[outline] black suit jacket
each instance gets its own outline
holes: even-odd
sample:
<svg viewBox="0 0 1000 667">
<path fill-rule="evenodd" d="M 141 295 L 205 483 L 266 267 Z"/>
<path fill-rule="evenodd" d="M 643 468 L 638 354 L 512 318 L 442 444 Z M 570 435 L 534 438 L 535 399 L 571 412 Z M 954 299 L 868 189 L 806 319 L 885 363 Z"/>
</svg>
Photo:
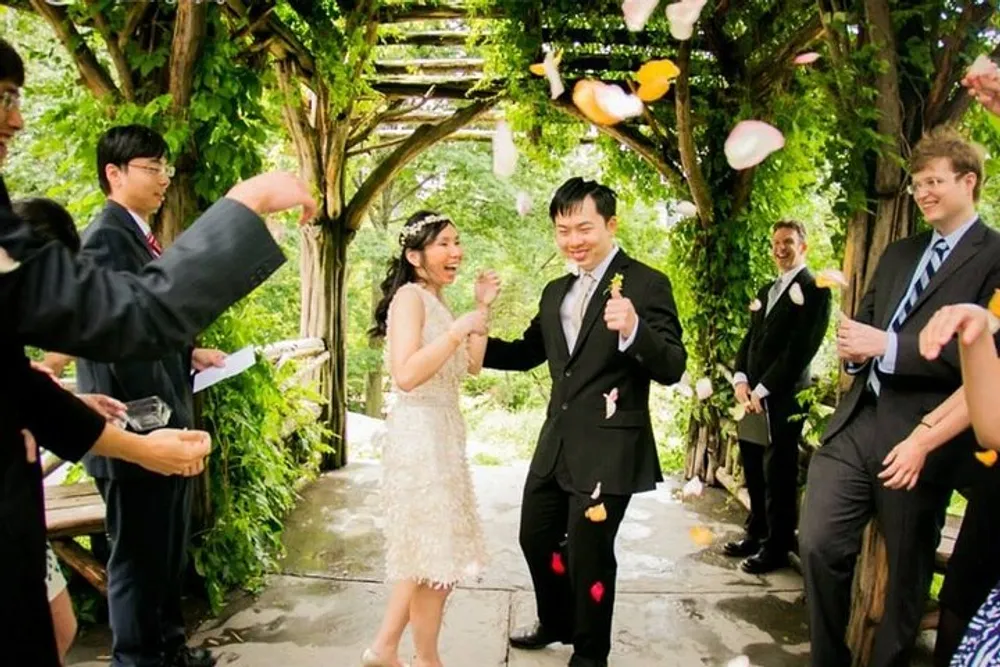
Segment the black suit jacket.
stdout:
<svg viewBox="0 0 1000 667">
<path fill-rule="evenodd" d="M 968 230 L 941 266 L 917 301 L 898 333 L 898 351 L 893 375 L 880 374 L 881 389 L 877 404 L 876 454 L 882 457 L 913 430 L 924 415 L 933 410 L 962 384 L 957 342 L 952 340 L 935 361 L 924 360 L 919 351 L 919 333 L 938 309 L 949 304 L 975 302 L 985 306 L 1000 284 L 1000 235 L 978 220 Z M 880 259 L 869 287 L 858 307 L 855 320 L 886 330 L 901 300 L 907 292 L 918 262 L 930 242 L 931 232 L 926 232 L 892 243 Z M 929 455 L 921 476 L 922 481 L 943 484 L 961 485 L 971 473 L 970 467 L 977 464 L 973 456 L 974 438 L 971 429 Z M 843 397 L 827 427 L 822 441 L 828 441 L 843 429 L 856 412 L 868 377 L 870 361 L 857 372 L 851 390 Z"/>
<path fill-rule="evenodd" d="M 770 312 L 766 313 L 767 295 L 775 281 L 768 283 L 759 290 L 756 298 L 763 306 L 751 315 L 750 326 L 739 348 L 735 362 L 735 370 L 746 374 L 751 390 L 760 382 L 773 397 L 772 402 L 791 397 L 811 383 L 811 362 L 822 342 L 829 321 L 831 297 L 828 289 L 819 288 L 808 268 L 803 268 L 779 297 Z M 794 284 L 798 284 L 803 296 L 803 302 L 800 306 L 792 301 L 789 292 Z"/>
<path fill-rule="evenodd" d="M 601 481 L 603 493 L 623 495 L 653 489 L 662 478 L 648 406 L 650 381 L 675 384 L 685 371 L 686 355 L 670 282 L 666 276 L 618 251 L 589 302 L 574 351 L 569 352 L 560 317 L 560 306 L 576 277 L 568 274 L 549 283 L 544 289 L 537 314 L 519 340 L 510 342 L 489 338 L 484 363 L 486 367 L 504 370 L 529 370 L 547 360 L 552 383 L 550 402 L 531 465 L 532 473 L 545 477 L 553 472 L 561 450 L 576 490 L 589 493 Z M 623 278 L 622 294 L 632 301 L 639 317 L 639 327 L 631 347 L 620 353 L 618 335 L 604 326 L 603 314 L 612 277 L 619 272 Z M 618 389 L 617 411 L 610 419 L 605 418 L 605 394 Z"/>
<path fill-rule="evenodd" d="M 193 347 L 189 343 L 155 360 L 133 360 L 104 363 L 80 359 L 77 363 L 77 387 L 80 392 L 106 394 L 126 403 L 151 396 L 159 396 L 172 410 L 167 426 L 173 428 L 194 428 L 194 419 L 191 371 L 191 354 Z M 155 259 L 142 232 L 126 208 L 110 200 L 82 235 L 81 256 L 92 260 L 96 265 L 112 270 L 136 274 L 147 264 Z M 94 478 L 112 478 L 147 476 L 156 474 L 131 463 L 88 454 L 84 459 L 86 469 Z"/>
<path fill-rule="evenodd" d="M 146 356 L 155 358 L 186 343 L 234 302 L 251 291 L 284 262 L 283 255 L 260 218 L 238 202 L 224 199 L 214 205 L 158 260 L 145 267 L 141 275 L 118 274 L 74 257 L 62 244 L 40 240 L 30 227 L 13 216 L 5 188 L 0 178 L 0 248 L 18 267 L 0 274 L 0 391 L 0 570 L 8 574 L 8 585 L 0 600 L 0 639 L 9 649 L 5 657 L 12 664 L 55 667 L 59 665 L 45 592 L 45 532 L 40 463 L 27 464 L 21 429 L 32 430 L 41 444 L 66 459 L 77 460 L 93 445 L 104 426 L 103 420 L 72 396 L 41 375 L 30 371 L 23 344 L 104 360 Z"/>
</svg>

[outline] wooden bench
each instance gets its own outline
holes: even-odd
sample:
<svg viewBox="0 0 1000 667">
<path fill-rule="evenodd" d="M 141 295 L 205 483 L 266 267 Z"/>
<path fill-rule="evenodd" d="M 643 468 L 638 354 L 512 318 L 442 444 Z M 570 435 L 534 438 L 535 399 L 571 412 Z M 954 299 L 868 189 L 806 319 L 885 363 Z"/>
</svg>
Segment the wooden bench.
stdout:
<svg viewBox="0 0 1000 667">
<path fill-rule="evenodd" d="M 107 576 L 105 567 L 89 552 L 77 543 L 73 538 L 103 534 L 105 530 L 105 504 L 92 481 L 68 485 L 52 485 L 44 487 L 47 533 L 54 551 L 59 558 L 82 576 L 103 595 L 107 596 Z"/>
</svg>

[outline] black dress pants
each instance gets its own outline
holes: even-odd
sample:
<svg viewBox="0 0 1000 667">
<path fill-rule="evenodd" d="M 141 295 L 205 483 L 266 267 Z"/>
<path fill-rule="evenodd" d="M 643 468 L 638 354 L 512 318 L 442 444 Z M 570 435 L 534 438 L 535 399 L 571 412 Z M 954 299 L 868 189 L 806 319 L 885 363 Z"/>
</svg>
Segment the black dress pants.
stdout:
<svg viewBox="0 0 1000 667">
<path fill-rule="evenodd" d="M 111 630 L 113 634 L 112 667 L 159 667 L 185 644 L 185 629 L 180 605 L 189 536 L 192 491 L 191 479 L 175 476 L 150 476 L 133 478 L 95 480 L 107 507 L 107 525 L 111 550 L 108 566 L 108 598 Z"/>
<path fill-rule="evenodd" d="M 605 660 L 610 652 L 612 619 L 617 571 L 614 543 L 631 496 L 605 495 L 593 501 L 588 494 L 574 491 L 561 460 L 554 474 L 544 478 L 529 472 L 525 485 L 522 504 L 519 540 L 533 581 L 538 617 L 541 624 L 568 643 L 572 642 L 575 656 L 598 661 Z M 602 522 L 593 522 L 585 516 L 587 509 L 603 503 L 608 517 Z"/>
<path fill-rule="evenodd" d="M 876 430 L 875 407 L 869 403 L 861 406 L 849 424 L 813 455 L 809 470 L 803 514 L 799 531 L 800 553 L 803 565 L 811 636 L 811 664 L 815 667 L 850 667 L 851 657 L 844 638 L 849 618 L 853 574 L 866 522 L 874 515 L 885 540 L 888 562 L 888 579 L 884 615 L 876 633 L 870 667 L 907 667 L 919 628 L 933 571 L 934 557 L 951 489 L 920 482 L 913 491 L 886 489 L 876 475 L 882 470 L 880 447 L 872 440 Z"/>
</svg>

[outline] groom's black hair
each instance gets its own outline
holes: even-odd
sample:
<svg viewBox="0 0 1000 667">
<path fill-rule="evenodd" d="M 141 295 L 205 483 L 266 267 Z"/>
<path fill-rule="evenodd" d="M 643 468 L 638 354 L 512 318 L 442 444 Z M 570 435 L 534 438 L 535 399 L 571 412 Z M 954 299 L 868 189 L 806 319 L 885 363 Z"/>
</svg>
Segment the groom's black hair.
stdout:
<svg viewBox="0 0 1000 667">
<path fill-rule="evenodd" d="M 593 200 L 598 213 L 607 221 L 616 215 L 617 198 L 615 192 L 608 187 L 594 181 L 589 181 L 579 177 L 575 177 L 570 179 L 558 188 L 551 202 L 549 212 L 550 217 L 554 222 L 557 215 L 565 215 L 570 214 L 577 210 L 588 196 Z"/>
</svg>

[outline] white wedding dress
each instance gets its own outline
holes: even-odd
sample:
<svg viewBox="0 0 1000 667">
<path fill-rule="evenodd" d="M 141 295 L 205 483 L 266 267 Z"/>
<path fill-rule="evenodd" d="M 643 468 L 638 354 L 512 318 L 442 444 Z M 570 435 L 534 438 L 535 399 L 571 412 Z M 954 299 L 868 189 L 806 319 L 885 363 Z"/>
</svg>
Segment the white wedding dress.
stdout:
<svg viewBox="0 0 1000 667">
<path fill-rule="evenodd" d="M 409 392 L 402 391 L 393 383 L 388 405 L 382 455 L 382 498 L 385 515 L 386 573 L 389 581 L 412 580 L 438 587 L 449 587 L 481 571 L 486 561 L 484 541 L 466 454 L 466 427 L 459 408 L 459 391 L 468 366 L 468 354 L 461 345 L 432 378 Z M 414 282 L 400 287 L 399 292 L 413 291 L 419 294 L 425 310 L 421 342 L 425 345 L 446 332 L 455 318 L 435 295 Z M 387 334 L 386 355 L 388 361 L 392 337 Z M 393 324 L 390 316 L 386 329 L 391 332 Z"/>
</svg>

